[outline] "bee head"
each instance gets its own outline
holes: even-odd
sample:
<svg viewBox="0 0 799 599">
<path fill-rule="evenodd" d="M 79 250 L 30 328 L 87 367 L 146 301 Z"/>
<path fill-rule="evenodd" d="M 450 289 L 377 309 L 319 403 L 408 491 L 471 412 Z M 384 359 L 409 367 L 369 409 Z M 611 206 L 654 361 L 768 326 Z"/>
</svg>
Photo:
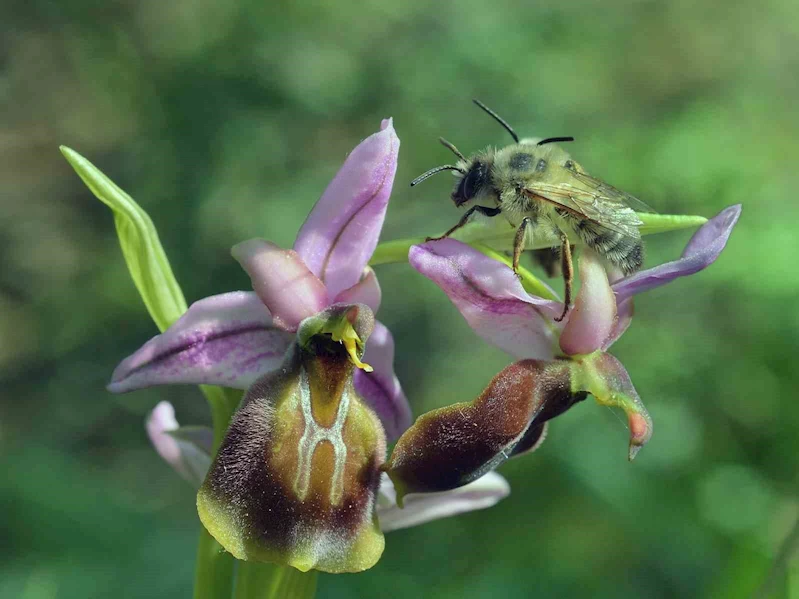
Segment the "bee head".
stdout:
<svg viewBox="0 0 799 599">
<path fill-rule="evenodd" d="M 480 160 L 476 160 L 471 165 L 457 184 L 451 196 L 455 204 L 459 207 L 474 198 L 488 182 L 490 173 L 489 165 Z"/>
</svg>

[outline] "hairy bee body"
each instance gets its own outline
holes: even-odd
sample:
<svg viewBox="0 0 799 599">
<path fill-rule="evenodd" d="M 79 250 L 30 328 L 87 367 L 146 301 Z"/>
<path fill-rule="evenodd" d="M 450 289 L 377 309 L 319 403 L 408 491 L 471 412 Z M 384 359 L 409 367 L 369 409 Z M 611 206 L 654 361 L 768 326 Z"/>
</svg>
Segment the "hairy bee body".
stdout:
<svg viewBox="0 0 799 599">
<path fill-rule="evenodd" d="M 553 142 L 574 141 L 571 137 L 536 139 L 521 139 L 508 123 L 479 101 L 473 101 L 506 129 L 514 139 L 514 144 L 498 149 L 489 147 L 469 157 L 465 156 L 450 142 L 440 138 L 441 143 L 459 158 L 458 164 L 435 167 L 410 182 L 413 186 L 442 171 L 453 171 L 457 179 L 451 197 L 457 207 L 471 204 L 457 224 L 441 236 L 430 240 L 447 237 L 465 225 L 475 212 L 491 218 L 502 215 L 516 230 L 513 246 L 513 270 L 518 273 L 520 255 L 528 247 L 539 247 L 543 244 L 559 250 L 565 290 L 564 311 L 556 321 L 562 321 L 569 309 L 573 282 L 572 244 L 576 241 L 592 249 L 616 269 L 627 275 L 641 268 L 643 260 L 643 245 L 638 227 L 643 224 L 633 206 L 647 213 L 652 211 L 634 197 L 590 175 L 564 150 Z"/>
<path fill-rule="evenodd" d="M 584 215 L 560 205 L 561 199 L 556 202 L 547 201 L 547 195 L 551 195 L 567 181 L 572 195 L 597 193 L 590 186 L 575 178 L 575 174 L 585 175 L 585 171 L 559 146 L 552 144 L 538 146 L 538 140 L 531 139 L 499 149 L 488 148 L 467 159 L 458 162 L 458 170 L 453 171 L 457 180 L 451 197 L 458 207 L 468 204 L 497 207 L 513 227 L 519 227 L 526 217 L 530 223 L 525 232 L 524 246 L 549 242 L 553 248 L 561 245 L 561 231 L 585 244 L 627 275 L 641 268 L 643 260 L 643 246 L 638 229 L 632 225 L 622 230 L 608 223 L 603 224 L 587 219 Z M 626 206 L 615 206 L 614 211 L 626 211 L 633 215 L 634 211 Z"/>
</svg>

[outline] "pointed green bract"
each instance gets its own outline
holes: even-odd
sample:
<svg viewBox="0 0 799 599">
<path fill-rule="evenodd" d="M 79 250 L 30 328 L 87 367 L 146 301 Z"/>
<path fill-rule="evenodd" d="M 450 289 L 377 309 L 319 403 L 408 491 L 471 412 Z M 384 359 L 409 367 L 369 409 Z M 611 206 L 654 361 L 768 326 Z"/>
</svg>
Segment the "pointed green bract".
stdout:
<svg viewBox="0 0 799 599">
<path fill-rule="evenodd" d="M 90 162 L 72 149 L 61 145 L 60 151 L 94 195 L 112 209 L 122 252 L 134 283 L 151 317 L 162 333 L 187 310 L 187 304 L 161 244 L 156 229 L 149 216 L 136 202 Z M 230 555 L 223 552 L 215 540 L 203 530 L 199 541 L 195 585 L 195 599 L 214 598 L 229 595 L 233 573 L 233 561 Z M 210 405 L 214 427 L 214 453 L 221 442 L 232 414 L 241 397 L 241 392 L 208 385 L 199 386 Z"/>
<path fill-rule="evenodd" d="M 94 195 L 113 210 L 119 241 L 132 278 L 153 320 L 162 332 L 187 310 L 187 305 L 182 292 L 174 276 L 150 217 L 134 200 L 84 157 L 67 147 L 61 146 L 61 152 Z"/>
</svg>

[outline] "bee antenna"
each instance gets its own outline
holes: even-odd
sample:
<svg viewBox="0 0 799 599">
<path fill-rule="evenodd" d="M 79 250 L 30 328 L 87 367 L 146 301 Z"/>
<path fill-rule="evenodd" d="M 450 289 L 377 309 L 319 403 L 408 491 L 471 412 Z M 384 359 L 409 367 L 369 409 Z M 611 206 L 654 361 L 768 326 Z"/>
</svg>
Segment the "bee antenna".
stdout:
<svg viewBox="0 0 799 599">
<path fill-rule="evenodd" d="M 574 137 L 568 136 L 566 137 L 556 137 L 546 138 L 538 142 L 537 145 L 539 146 L 550 143 L 559 142 L 569 142 L 574 141 Z"/>
<path fill-rule="evenodd" d="M 447 170 L 452 170 L 457 171 L 463 174 L 466 174 L 464 170 L 458 166 L 450 165 L 443 165 L 429 170 L 411 181 L 410 186 L 412 187 L 416 185 L 437 173 Z"/>
<path fill-rule="evenodd" d="M 441 137 L 440 136 L 439 142 L 451 151 L 458 157 L 464 161 L 468 160 L 466 158 L 452 143 Z"/>
<path fill-rule="evenodd" d="M 517 144 L 520 140 L 520 139 L 511 126 L 503 119 L 500 116 L 477 99 L 473 99 L 473 102 L 493 118 L 508 131 Z"/>
</svg>

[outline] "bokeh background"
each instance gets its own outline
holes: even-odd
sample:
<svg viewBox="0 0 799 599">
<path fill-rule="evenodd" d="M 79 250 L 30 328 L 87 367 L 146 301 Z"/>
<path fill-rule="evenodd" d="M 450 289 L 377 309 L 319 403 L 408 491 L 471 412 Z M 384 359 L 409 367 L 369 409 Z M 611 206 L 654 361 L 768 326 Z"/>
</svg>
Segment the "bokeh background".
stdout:
<svg viewBox="0 0 799 599">
<path fill-rule="evenodd" d="M 193 492 L 148 446 L 142 420 L 159 399 L 171 400 L 184 424 L 209 422 L 205 401 L 195 388 L 157 388 L 115 398 L 103 389 L 115 364 L 156 332 L 126 272 L 108 210 L 91 196 L 57 150 L 66 143 L 97 164 L 151 214 L 188 301 L 250 285 L 228 251 L 235 242 L 258 235 L 286 246 L 349 150 L 392 115 L 401 140 L 400 163 L 383 239 L 432 234 L 458 219 L 443 175 L 411 191 L 407 184 L 417 173 L 450 159 L 435 139 L 443 134 L 466 152 L 509 141 L 504 131 L 469 102 L 477 96 L 526 135 L 575 135 L 570 151 L 589 171 L 638 196 L 660 212 L 713 215 L 729 204 L 744 202 L 743 216 L 720 260 L 707 271 L 638 297 L 634 326 L 615 347 L 655 419 L 655 435 L 633 464 L 627 463 L 624 420 L 588 400 L 555 422 L 540 451 L 502 466 L 513 494 L 493 509 L 389 534 L 384 559 L 364 575 L 320 576 L 320 598 L 410 597 L 749 597 L 761 583 L 798 517 L 799 421 L 795 356 L 799 334 L 797 299 L 799 5 L 793 0 L 735 3 L 706 1 L 518 2 L 286 2 L 7 0 L 0 5 L 0 461 L 0 596 L 23 599 L 190 596 L 198 527 Z M 437 288 L 403 264 L 378 269 L 385 296 L 380 316 L 396 335 L 398 371 L 416 413 L 474 396 L 511 358 L 479 341 Z M 677 257 L 690 231 L 648 237 L 648 265 Z M 797 593 L 797 579 L 778 575 L 774 597 Z"/>
</svg>

